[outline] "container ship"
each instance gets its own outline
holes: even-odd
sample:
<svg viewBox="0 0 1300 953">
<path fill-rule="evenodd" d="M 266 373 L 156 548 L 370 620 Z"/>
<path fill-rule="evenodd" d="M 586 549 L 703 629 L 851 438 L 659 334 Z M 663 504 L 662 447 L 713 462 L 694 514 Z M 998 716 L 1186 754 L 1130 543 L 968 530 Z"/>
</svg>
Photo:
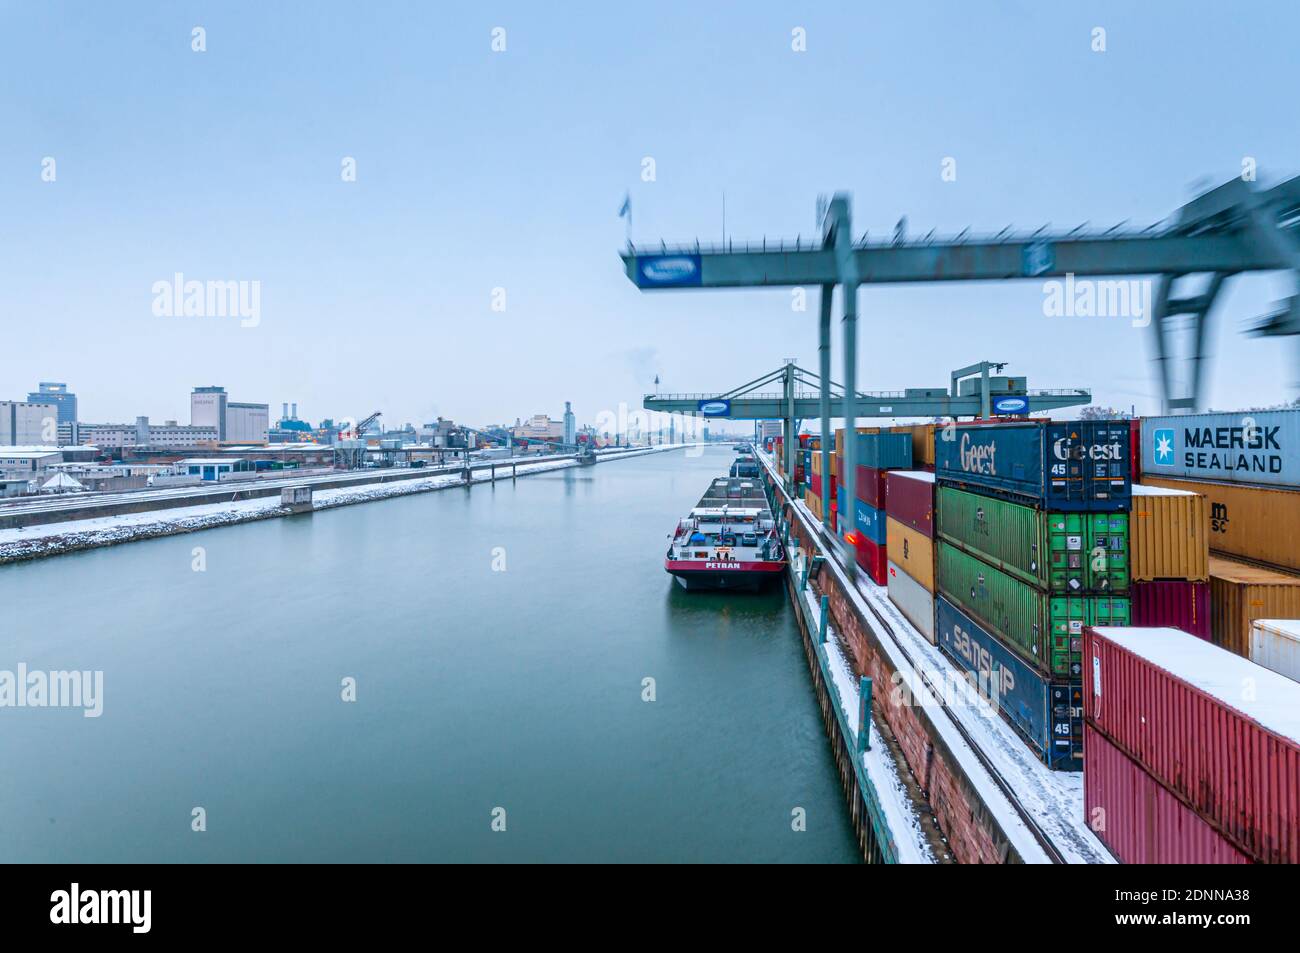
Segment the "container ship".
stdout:
<svg viewBox="0 0 1300 953">
<path fill-rule="evenodd" d="M 679 521 L 666 555 L 665 569 L 687 589 L 759 590 L 779 580 L 786 565 L 786 558 L 766 496 L 759 481 L 736 476 L 714 480 L 690 514 Z"/>
</svg>

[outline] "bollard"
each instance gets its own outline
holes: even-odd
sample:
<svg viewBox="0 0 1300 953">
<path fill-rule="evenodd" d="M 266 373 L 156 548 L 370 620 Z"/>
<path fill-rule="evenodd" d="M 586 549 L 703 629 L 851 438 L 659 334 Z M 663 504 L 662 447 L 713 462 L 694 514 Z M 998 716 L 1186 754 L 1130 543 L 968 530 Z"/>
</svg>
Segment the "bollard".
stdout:
<svg viewBox="0 0 1300 953">
<path fill-rule="evenodd" d="M 858 752 L 862 753 L 870 750 L 870 720 L 872 701 L 872 679 L 867 676 L 860 677 L 859 710 L 857 741 Z"/>
<path fill-rule="evenodd" d="M 819 643 L 825 644 L 827 640 L 829 609 L 829 596 L 824 593 L 821 597 L 821 615 L 819 627 Z"/>
</svg>

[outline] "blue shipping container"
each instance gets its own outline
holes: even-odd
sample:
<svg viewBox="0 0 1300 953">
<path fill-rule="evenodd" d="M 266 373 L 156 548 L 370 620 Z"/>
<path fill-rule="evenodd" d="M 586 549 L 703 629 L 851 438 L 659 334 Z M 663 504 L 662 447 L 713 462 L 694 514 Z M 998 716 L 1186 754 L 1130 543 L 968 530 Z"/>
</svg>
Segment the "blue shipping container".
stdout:
<svg viewBox="0 0 1300 953">
<path fill-rule="evenodd" d="M 946 439 L 936 430 L 936 479 L 974 492 L 997 495 L 1053 511 L 1129 511 L 1131 502 L 1130 422 L 1118 421 L 1018 422 L 958 425 L 952 439 Z"/>
<path fill-rule="evenodd" d="M 882 546 L 886 545 L 886 514 L 884 510 L 874 508 L 860 500 L 855 500 L 854 515 L 854 523 L 856 530 L 862 533 L 865 537 L 878 545 Z M 844 513 L 848 501 L 842 488 L 837 494 L 839 512 Z"/>
<path fill-rule="evenodd" d="M 1045 763 L 1055 770 L 1082 770 L 1082 684 L 1043 678 L 1013 652 L 945 598 L 940 596 L 936 598 L 938 646 L 958 665 L 976 678 L 981 694 L 995 700 L 1003 716 L 1031 746 Z"/>
<path fill-rule="evenodd" d="M 912 438 L 910 433 L 882 433 L 857 434 L 856 454 L 855 465 L 879 469 L 912 469 Z"/>
</svg>

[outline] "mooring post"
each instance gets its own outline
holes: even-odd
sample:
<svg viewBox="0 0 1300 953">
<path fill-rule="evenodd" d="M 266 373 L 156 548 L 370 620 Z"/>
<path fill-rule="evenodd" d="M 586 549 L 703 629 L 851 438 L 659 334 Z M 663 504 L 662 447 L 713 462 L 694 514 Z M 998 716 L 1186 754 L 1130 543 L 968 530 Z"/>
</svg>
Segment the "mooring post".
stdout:
<svg viewBox="0 0 1300 953">
<path fill-rule="evenodd" d="M 829 597 L 826 593 L 821 596 L 821 614 L 819 626 L 819 644 L 825 644 L 827 640 L 828 621 L 829 611 Z"/>
<path fill-rule="evenodd" d="M 870 722 L 872 702 L 872 678 L 863 675 L 860 679 L 858 731 L 857 736 L 857 744 L 858 752 L 862 753 L 870 750 Z"/>
</svg>

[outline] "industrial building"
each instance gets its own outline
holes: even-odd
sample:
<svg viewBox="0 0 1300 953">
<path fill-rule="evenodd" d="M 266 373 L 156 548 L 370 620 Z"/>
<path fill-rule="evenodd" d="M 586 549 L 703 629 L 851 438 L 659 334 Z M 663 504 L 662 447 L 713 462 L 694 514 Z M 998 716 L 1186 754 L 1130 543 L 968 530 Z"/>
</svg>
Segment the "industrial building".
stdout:
<svg viewBox="0 0 1300 953">
<path fill-rule="evenodd" d="M 12 401 L 0 401 L 0 445 L 17 445 L 24 446 L 54 443 L 56 439 L 59 408 L 54 402 Z"/>
<path fill-rule="evenodd" d="M 93 445 L 101 448 L 118 450 L 135 447 L 164 450 L 193 449 L 215 445 L 219 439 L 218 429 L 213 426 L 180 425 L 175 421 L 166 421 L 161 425 L 151 424 L 147 416 L 138 417 L 134 423 L 77 424 L 77 433 L 80 443 Z"/>
<path fill-rule="evenodd" d="M 191 396 L 191 426 L 211 427 L 216 429 L 218 442 L 243 443 L 266 443 L 269 426 L 269 404 L 230 401 L 224 387 L 216 386 L 200 386 L 193 389 Z"/>
</svg>

